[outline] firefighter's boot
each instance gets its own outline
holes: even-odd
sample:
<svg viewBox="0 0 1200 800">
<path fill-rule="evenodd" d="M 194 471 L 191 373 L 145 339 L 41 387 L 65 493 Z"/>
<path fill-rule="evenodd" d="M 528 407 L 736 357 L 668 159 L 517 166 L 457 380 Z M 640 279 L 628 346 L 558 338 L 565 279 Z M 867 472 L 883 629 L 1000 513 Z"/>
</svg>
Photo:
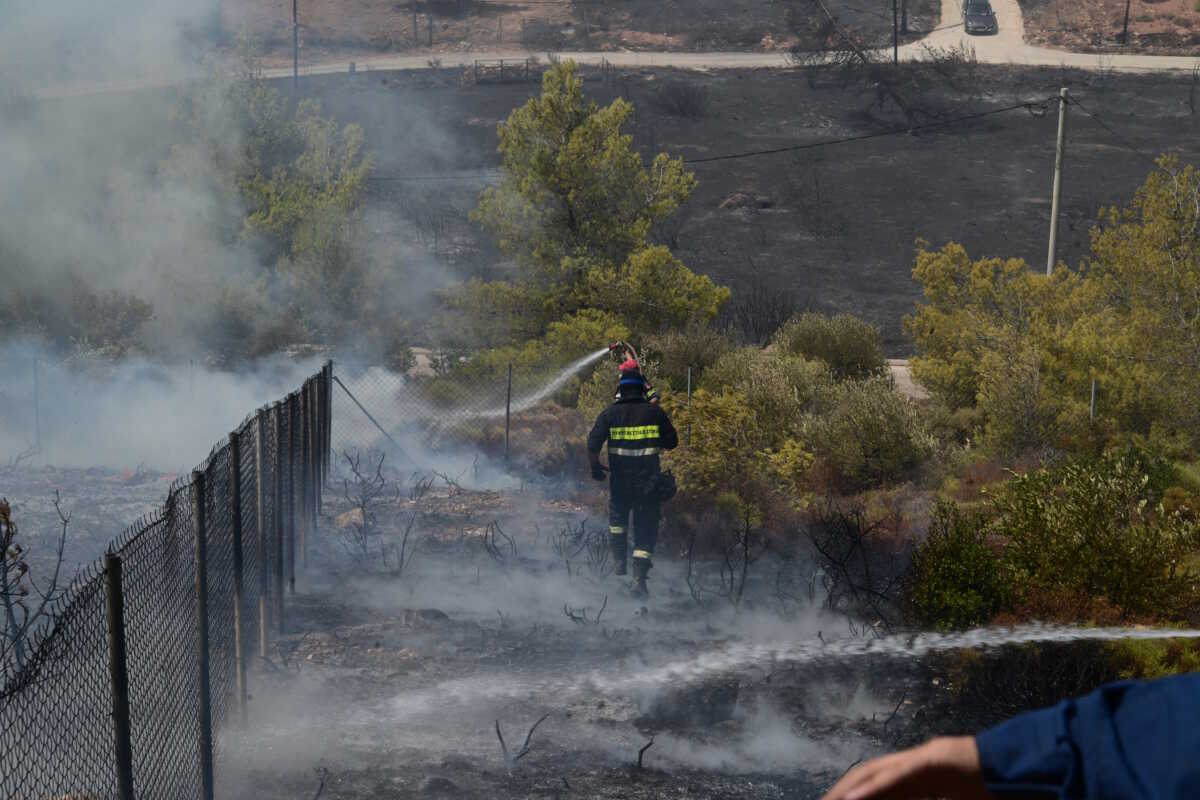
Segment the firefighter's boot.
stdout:
<svg viewBox="0 0 1200 800">
<path fill-rule="evenodd" d="M 644 600 L 648 598 L 649 594 L 646 582 L 651 565 L 650 559 L 635 557 L 633 560 L 633 573 L 634 581 L 631 591 L 631 596 L 636 599 L 640 600 Z"/>
<path fill-rule="evenodd" d="M 611 552 L 615 568 L 615 574 L 619 576 L 623 576 L 627 574 L 627 541 L 628 535 L 623 527 L 610 526 L 610 534 Z"/>
</svg>

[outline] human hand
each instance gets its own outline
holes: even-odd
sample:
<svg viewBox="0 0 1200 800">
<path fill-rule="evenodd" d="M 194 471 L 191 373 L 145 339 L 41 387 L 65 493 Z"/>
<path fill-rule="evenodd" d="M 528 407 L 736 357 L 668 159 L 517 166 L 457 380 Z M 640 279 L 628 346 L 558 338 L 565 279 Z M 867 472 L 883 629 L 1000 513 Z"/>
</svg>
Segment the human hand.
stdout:
<svg viewBox="0 0 1200 800">
<path fill-rule="evenodd" d="M 853 768 L 824 796 L 822 800 L 924 800 L 928 798 L 948 798 L 952 800 L 988 800 L 991 796 L 984 787 L 977 746 L 973 736 L 936 738 L 918 747 L 877 758 Z"/>
<path fill-rule="evenodd" d="M 605 480 L 608 468 L 599 463 L 593 463 L 591 467 L 591 474 L 593 479 L 597 481 L 601 481 Z"/>
</svg>

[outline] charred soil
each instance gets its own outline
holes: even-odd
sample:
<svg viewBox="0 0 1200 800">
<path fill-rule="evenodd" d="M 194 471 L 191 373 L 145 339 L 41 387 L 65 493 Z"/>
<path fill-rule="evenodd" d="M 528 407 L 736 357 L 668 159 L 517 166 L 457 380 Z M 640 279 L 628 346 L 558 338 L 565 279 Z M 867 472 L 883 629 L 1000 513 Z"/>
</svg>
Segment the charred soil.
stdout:
<svg viewBox="0 0 1200 800">
<path fill-rule="evenodd" d="M 1200 95 L 1188 76 L 1134 75 L 978 65 L 962 54 L 944 54 L 938 63 L 902 66 L 901 88 L 928 127 L 908 133 L 906 115 L 867 84 L 823 71 L 588 72 L 587 91 L 602 103 L 621 95 L 633 101 L 638 112 L 631 133 L 642 153 L 664 151 L 693 160 L 779 148 L 797 149 L 745 158 L 692 163 L 700 186 L 672 224 L 655 234 L 693 268 L 737 289 L 764 287 L 799 307 L 852 312 L 880 325 L 890 356 L 908 353 L 900 322 L 920 295 L 911 275 L 915 242 L 960 241 L 973 256 L 1022 257 L 1035 266 L 1045 262 L 1057 119 L 1053 103 L 979 117 L 975 115 L 1052 97 L 1065 85 L 1082 105 L 1070 110 L 1058 257 L 1074 265 L 1085 253 L 1101 208 L 1128 201 L 1161 152 L 1178 153 L 1186 162 L 1200 157 L 1194 130 Z M 343 121 L 361 121 L 378 164 L 370 183 L 369 214 L 382 241 L 415 247 L 462 277 L 504 275 L 504 261 L 467 217 L 482 187 L 496 178 L 496 125 L 539 89 L 536 80 L 478 84 L 454 70 L 412 73 L 372 73 L 307 79 L 302 88 Z M 676 85 L 699 86 L 706 100 L 695 116 L 673 114 L 664 99 Z"/>
</svg>

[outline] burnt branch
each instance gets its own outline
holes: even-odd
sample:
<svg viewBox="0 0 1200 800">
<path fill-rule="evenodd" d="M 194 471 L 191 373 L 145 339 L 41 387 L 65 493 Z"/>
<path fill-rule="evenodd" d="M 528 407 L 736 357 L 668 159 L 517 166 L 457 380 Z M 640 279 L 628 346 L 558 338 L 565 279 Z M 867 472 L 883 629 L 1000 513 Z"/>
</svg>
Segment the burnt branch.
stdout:
<svg viewBox="0 0 1200 800">
<path fill-rule="evenodd" d="M 655 737 L 652 735 L 647 743 L 638 750 L 637 769 L 643 769 L 643 762 L 645 753 L 652 747 L 655 742 Z"/>
<path fill-rule="evenodd" d="M 532 737 L 539 726 L 551 715 L 548 711 L 531 726 L 519 751 L 511 757 L 503 735 L 499 719 L 495 720 L 495 731 L 501 747 L 502 756 L 507 769 L 511 770 L 519 760 L 523 758 L 531 752 Z"/>
<path fill-rule="evenodd" d="M 582 607 L 577 609 L 566 604 L 563 606 L 564 613 L 571 621 L 578 625 L 584 626 L 588 625 L 599 626 L 603 614 L 607 607 L 608 595 L 604 595 L 602 606 L 596 614 L 594 619 L 589 618 L 588 614 L 587 607 Z"/>
</svg>

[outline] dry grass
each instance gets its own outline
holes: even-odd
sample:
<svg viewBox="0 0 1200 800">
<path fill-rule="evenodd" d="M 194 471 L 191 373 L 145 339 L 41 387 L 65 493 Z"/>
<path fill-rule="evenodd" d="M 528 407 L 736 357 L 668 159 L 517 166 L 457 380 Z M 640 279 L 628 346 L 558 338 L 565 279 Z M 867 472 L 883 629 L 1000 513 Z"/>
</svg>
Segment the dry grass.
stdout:
<svg viewBox="0 0 1200 800">
<path fill-rule="evenodd" d="M 1129 42 L 1123 46 L 1119 40 L 1123 26 L 1126 0 L 1080 0 L 1076 2 L 1061 0 L 1021 0 L 1027 42 L 1069 49 L 1102 52 L 1116 52 L 1127 51 L 1200 55 L 1200 2 L 1196 0 L 1131 0 L 1129 12 Z"/>
</svg>

